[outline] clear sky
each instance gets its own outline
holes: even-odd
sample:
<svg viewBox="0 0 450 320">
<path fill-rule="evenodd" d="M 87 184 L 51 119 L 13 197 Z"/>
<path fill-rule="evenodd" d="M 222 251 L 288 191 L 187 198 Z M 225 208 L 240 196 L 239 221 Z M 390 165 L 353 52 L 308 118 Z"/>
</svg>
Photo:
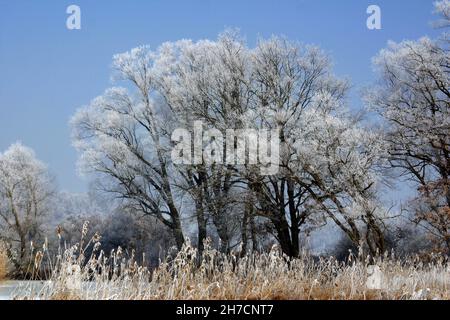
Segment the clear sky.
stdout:
<svg viewBox="0 0 450 320">
<path fill-rule="evenodd" d="M 62 189 L 74 192 L 81 192 L 87 190 L 87 181 L 77 176 L 76 165 L 77 153 L 71 145 L 68 121 L 78 107 L 83 106 L 110 86 L 110 67 L 113 54 L 123 52 L 139 45 L 147 44 L 154 48 L 163 42 L 187 38 L 195 39 L 208 38 L 213 39 L 227 27 L 239 28 L 251 47 L 255 44 L 257 38 L 283 34 L 292 40 L 319 45 L 333 57 L 336 74 L 349 77 L 353 85 L 351 104 L 359 105 L 358 90 L 374 80 L 370 60 L 390 40 L 416 39 L 424 35 L 435 36 L 440 32 L 431 28 L 433 5 L 432 0 L 296 0 L 199 1 L 191 0 L 130 0 L 126 1 L 110 0 L 48 0 L 44 1 L 0 0 L 0 150 L 4 150 L 12 143 L 19 141 L 33 148 L 40 159 L 47 163 Z M 366 26 L 366 9 L 371 3 L 381 7 L 382 30 L 368 30 Z M 67 30 L 66 25 L 66 9 L 71 3 L 81 7 L 81 30 Z"/>
</svg>

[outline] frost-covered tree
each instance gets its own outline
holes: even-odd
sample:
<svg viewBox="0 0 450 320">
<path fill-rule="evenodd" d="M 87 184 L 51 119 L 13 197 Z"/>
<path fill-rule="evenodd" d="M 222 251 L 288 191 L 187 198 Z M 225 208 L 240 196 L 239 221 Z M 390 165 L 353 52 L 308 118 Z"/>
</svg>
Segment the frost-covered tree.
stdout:
<svg viewBox="0 0 450 320">
<path fill-rule="evenodd" d="M 81 160 L 85 168 L 107 176 L 104 187 L 133 205 L 136 210 L 156 217 L 172 230 L 178 246 L 182 244 L 181 216 L 196 217 L 199 249 L 207 235 L 210 221 L 221 241 L 221 251 L 229 251 L 240 239 L 245 247 L 250 237 L 255 243 L 255 219 L 263 220 L 286 254 L 296 256 L 299 252 L 299 233 L 331 217 L 355 242 L 361 242 L 363 226 L 367 227 L 368 240 L 378 231 L 377 204 L 374 192 L 379 179 L 376 170 L 381 150 L 375 133 L 365 129 L 345 111 L 345 99 L 348 83 L 332 75 L 330 60 L 318 48 L 296 44 L 280 38 L 261 40 L 255 48 L 249 48 L 236 32 L 224 32 L 216 41 L 204 40 L 195 42 L 188 40 L 166 43 L 154 51 L 142 46 L 114 58 L 114 66 L 120 78 L 128 80 L 129 88 L 112 88 L 73 117 L 75 144 L 82 152 Z M 195 121 L 201 121 L 204 130 L 213 129 L 225 136 L 227 129 L 279 130 L 275 140 L 280 141 L 280 162 L 274 175 L 261 175 L 261 164 L 232 165 L 226 162 L 224 153 L 220 162 L 207 162 L 204 152 L 200 162 L 172 163 L 170 155 L 173 145 L 171 134 L 175 128 L 188 128 L 192 139 Z"/>
<path fill-rule="evenodd" d="M 296 180 L 301 186 L 307 190 L 308 194 L 314 201 L 314 206 L 328 218 L 335 222 L 356 246 L 366 244 L 372 255 L 384 251 L 385 247 L 382 227 L 383 207 L 378 197 L 378 191 L 383 179 L 383 170 L 382 170 L 384 147 L 379 134 L 362 125 L 359 121 L 345 114 L 327 114 L 313 109 L 305 112 L 293 143 L 295 154 L 294 164 L 298 166 Z"/>
<path fill-rule="evenodd" d="M 53 190 L 52 180 L 48 173 L 47 168 L 42 162 L 38 160 L 32 150 L 18 143 L 10 146 L 4 153 L 0 153 L 0 238 L 9 244 L 10 255 L 18 270 L 25 262 L 29 258 L 28 254 L 32 241 L 36 242 L 39 238 L 45 216 L 49 213 L 49 205 Z"/>
<path fill-rule="evenodd" d="M 421 196 L 416 210 L 418 221 L 426 221 L 427 227 L 445 248 L 450 249 L 450 217 L 449 213 L 450 199 L 450 80 L 450 52 L 443 47 L 441 42 L 424 37 L 416 41 L 404 41 L 400 43 L 389 43 L 389 47 L 382 50 L 374 60 L 375 67 L 379 75 L 379 82 L 366 96 L 367 102 L 385 118 L 388 124 L 386 138 L 388 146 L 389 160 L 392 166 L 399 169 L 403 175 L 417 183 Z M 441 1 L 438 6 L 443 14 L 448 13 L 448 1 Z"/>
<path fill-rule="evenodd" d="M 217 41 L 202 40 L 197 42 L 187 41 L 181 41 L 164 44 L 159 51 L 165 58 L 158 59 L 160 74 L 160 92 L 167 104 L 177 113 L 179 125 L 192 130 L 194 121 L 201 121 L 203 130 L 213 129 L 221 132 L 225 137 L 227 129 L 240 129 L 245 127 L 245 119 L 244 114 L 248 108 L 248 102 L 251 94 L 249 84 L 250 60 L 248 48 L 235 32 L 224 32 Z M 235 188 L 241 180 L 233 166 L 226 166 L 222 164 L 206 164 L 202 162 L 191 165 L 177 166 L 181 179 L 178 184 L 180 188 L 187 191 L 194 203 L 198 229 L 198 247 L 202 249 L 202 243 L 207 235 L 207 222 L 211 221 L 221 241 L 221 251 L 229 251 L 235 227 L 236 213 L 243 211 L 239 208 L 242 198 Z"/>
<path fill-rule="evenodd" d="M 127 82 L 130 88 L 110 88 L 101 96 L 93 100 L 90 105 L 79 110 L 72 120 L 75 144 L 82 153 L 81 162 L 84 169 L 102 174 L 104 179 L 103 188 L 125 200 L 138 211 L 156 217 L 171 230 L 179 249 L 185 243 L 181 224 L 179 206 L 174 192 L 172 166 L 170 159 L 170 136 L 171 110 L 154 98 L 156 81 L 153 69 L 154 55 L 147 47 L 139 47 L 128 52 L 114 56 L 113 66 L 119 79 Z"/>
<path fill-rule="evenodd" d="M 280 38 L 260 41 L 256 49 L 252 53 L 252 91 L 254 95 L 247 121 L 261 128 L 279 128 L 280 154 L 280 166 L 278 174 L 271 176 L 262 176 L 251 170 L 247 171 L 248 185 L 258 201 L 256 208 L 257 214 L 268 218 L 270 222 L 269 229 L 278 240 L 283 251 L 291 257 L 299 254 L 299 234 L 308 222 L 313 223 L 320 222 L 323 211 L 316 209 L 322 199 L 314 199 L 306 184 L 303 165 L 299 162 L 298 154 L 312 158 L 316 150 L 311 154 L 303 153 L 303 145 L 300 141 L 310 143 L 319 137 L 315 133 L 307 137 L 301 130 L 312 127 L 307 119 L 309 110 L 320 110 L 327 115 L 340 107 L 348 84 L 332 76 L 330 63 L 327 56 L 317 48 L 299 45 Z"/>
<path fill-rule="evenodd" d="M 358 246 L 362 240 L 367 240 L 374 252 L 383 247 L 379 225 L 379 207 L 375 194 L 380 175 L 377 169 L 381 159 L 382 148 L 377 141 L 379 136 L 363 126 L 346 111 L 345 100 L 348 84 L 346 80 L 339 79 L 333 75 L 329 58 L 317 47 L 305 46 L 276 37 L 266 40 L 261 40 L 255 49 L 250 52 L 251 62 L 249 82 L 251 95 L 244 119 L 247 126 L 258 128 L 279 128 L 280 161 L 278 174 L 263 176 L 249 166 L 241 173 L 245 178 L 253 199 L 257 200 L 254 207 L 256 214 L 270 220 L 268 227 L 279 242 L 283 251 L 290 256 L 297 256 L 300 249 L 299 238 L 300 232 L 309 233 L 311 228 L 331 218 Z"/>
<path fill-rule="evenodd" d="M 440 19 L 436 21 L 435 26 L 439 28 L 445 28 L 450 27 L 450 1 L 448 0 L 439 0 L 441 1 L 437 1 L 434 3 L 435 9 L 435 13 L 439 15 Z M 448 37 L 448 34 L 445 36 Z"/>
<path fill-rule="evenodd" d="M 92 216 L 103 216 L 113 211 L 118 206 L 110 199 L 106 197 L 101 197 L 95 190 L 91 190 L 87 193 L 74 193 L 63 191 L 56 193 L 53 199 L 52 207 L 53 211 L 51 222 L 52 226 L 56 227 L 59 222 L 71 216 L 85 217 Z"/>
</svg>

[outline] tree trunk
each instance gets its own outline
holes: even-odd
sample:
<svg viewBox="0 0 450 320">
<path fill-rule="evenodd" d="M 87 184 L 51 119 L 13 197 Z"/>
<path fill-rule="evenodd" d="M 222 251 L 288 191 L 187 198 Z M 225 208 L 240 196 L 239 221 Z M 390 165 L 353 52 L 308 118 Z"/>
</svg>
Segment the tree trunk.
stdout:
<svg viewBox="0 0 450 320">
<path fill-rule="evenodd" d="M 205 217 L 203 206 L 203 201 L 202 199 L 198 199 L 197 201 L 196 199 L 196 212 L 198 231 L 198 249 L 200 254 L 203 252 L 204 248 L 204 242 L 207 236 L 207 221 Z"/>
<path fill-rule="evenodd" d="M 284 214 L 282 217 L 278 217 L 274 219 L 272 219 L 272 222 L 275 228 L 277 234 L 276 235 L 282 251 L 283 251 L 283 253 L 290 257 L 294 257 L 294 252 L 291 241 L 289 229 L 289 226 L 284 216 Z"/>
<path fill-rule="evenodd" d="M 299 224 L 298 213 L 296 209 L 295 202 L 295 197 L 292 182 L 288 180 L 287 185 L 287 190 L 288 202 L 291 226 L 290 229 L 292 256 L 297 257 L 299 254 L 299 232 L 300 234 Z"/>
<path fill-rule="evenodd" d="M 221 242 L 220 251 L 223 253 L 229 253 L 229 237 L 227 228 L 227 224 L 224 218 L 223 213 L 215 213 L 217 214 L 213 214 L 213 221 L 217 231 L 219 237 Z"/>
<path fill-rule="evenodd" d="M 178 212 L 175 213 L 177 214 L 172 214 L 172 225 L 173 223 L 172 231 L 176 244 L 178 250 L 182 250 L 181 249 L 185 241 L 181 225 L 181 222 L 178 215 Z"/>
<path fill-rule="evenodd" d="M 252 251 L 254 252 L 258 252 L 258 248 L 257 237 L 256 232 L 257 232 L 254 220 L 254 218 L 253 211 L 249 219 L 250 223 L 250 232 L 252 244 Z"/>
<path fill-rule="evenodd" d="M 245 256 L 247 249 L 248 240 L 247 231 L 249 216 L 249 205 L 247 202 L 242 221 L 241 230 L 241 241 L 242 245 L 241 250 L 241 256 Z"/>
</svg>

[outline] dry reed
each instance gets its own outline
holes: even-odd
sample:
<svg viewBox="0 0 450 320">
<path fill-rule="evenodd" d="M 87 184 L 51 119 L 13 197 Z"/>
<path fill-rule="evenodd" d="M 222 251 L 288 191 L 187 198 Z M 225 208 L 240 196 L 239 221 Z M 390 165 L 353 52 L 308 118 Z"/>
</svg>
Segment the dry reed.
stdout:
<svg viewBox="0 0 450 320">
<path fill-rule="evenodd" d="M 158 267 L 152 271 L 136 262 L 134 252 L 127 256 L 120 247 L 108 255 L 100 250 L 100 237 L 97 235 L 84 245 L 82 241 L 61 253 L 51 265 L 51 277 L 40 290 L 18 290 L 15 299 L 98 299 L 103 300 L 118 299 L 122 300 L 167 299 L 341 299 L 450 299 L 450 265 L 441 258 L 436 258 L 432 262 L 424 263 L 417 257 L 404 260 L 397 259 L 393 254 L 363 259 L 363 254 L 353 255 L 344 263 L 330 257 L 315 261 L 305 253 L 296 259 L 287 259 L 275 246 L 269 253 L 255 253 L 240 257 L 232 254 L 226 255 L 214 250 L 207 241 L 203 255 L 199 257 L 197 250 L 188 243 L 173 258 L 162 261 Z"/>
<path fill-rule="evenodd" d="M 7 253 L 6 246 L 4 243 L 0 242 L 0 281 L 5 280 L 7 277 L 9 270 L 10 264 L 9 259 Z"/>
</svg>

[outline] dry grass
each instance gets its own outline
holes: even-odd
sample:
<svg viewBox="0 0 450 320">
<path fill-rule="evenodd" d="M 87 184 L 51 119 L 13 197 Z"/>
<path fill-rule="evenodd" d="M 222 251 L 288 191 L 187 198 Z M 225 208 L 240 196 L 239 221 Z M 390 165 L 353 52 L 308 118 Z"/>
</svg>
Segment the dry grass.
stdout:
<svg viewBox="0 0 450 320">
<path fill-rule="evenodd" d="M 39 290 L 18 290 L 25 293 L 16 295 L 15 299 L 43 299 L 74 300 L 99 299 L 103 300 L 116 299 L 124 300 L 161 299 L 415 299 L 450 299 L 450 266 L 437 258 L 433 263 L 424 264 L 417 258 L 401 262 L 393 256 L 385 256 L 374 259 L 364 259 L 354 255 L 345 263 L 340 263 L 331 257 L 315 262 L 306 254 L 297 259 L 289 260 L 274 247 L 269 253 L 253 254 L 242 258 L 232 255 L 224 255 L 213 249 L 206 242 L 206 248 L 200 260 L 195 248 L 188 244 L 173 258 L 161 263 L 159 267 L 152 271 L 136 263 L 134 255 L 127 257 L 120 248 L 107 255 L 100 250 L 100 237 L 96 236 L 83 246 L 83 241 L 60 254 L 54 263 L 50 263 L 51 271 L 50 280 Z M 43 253 L 37 252 L 35 262 L 35 274 L 41 268 Z M 87 247 L 93 252 L 87 257 Z"/>
<path fill-rule="evenodd" d="M 7 277 L 9 270 L 10 264 L 9 259 L 7 253 L 6 247 L 1 241 L 0 243 L 0 281 L 5 280 Z"/>
</svg>

